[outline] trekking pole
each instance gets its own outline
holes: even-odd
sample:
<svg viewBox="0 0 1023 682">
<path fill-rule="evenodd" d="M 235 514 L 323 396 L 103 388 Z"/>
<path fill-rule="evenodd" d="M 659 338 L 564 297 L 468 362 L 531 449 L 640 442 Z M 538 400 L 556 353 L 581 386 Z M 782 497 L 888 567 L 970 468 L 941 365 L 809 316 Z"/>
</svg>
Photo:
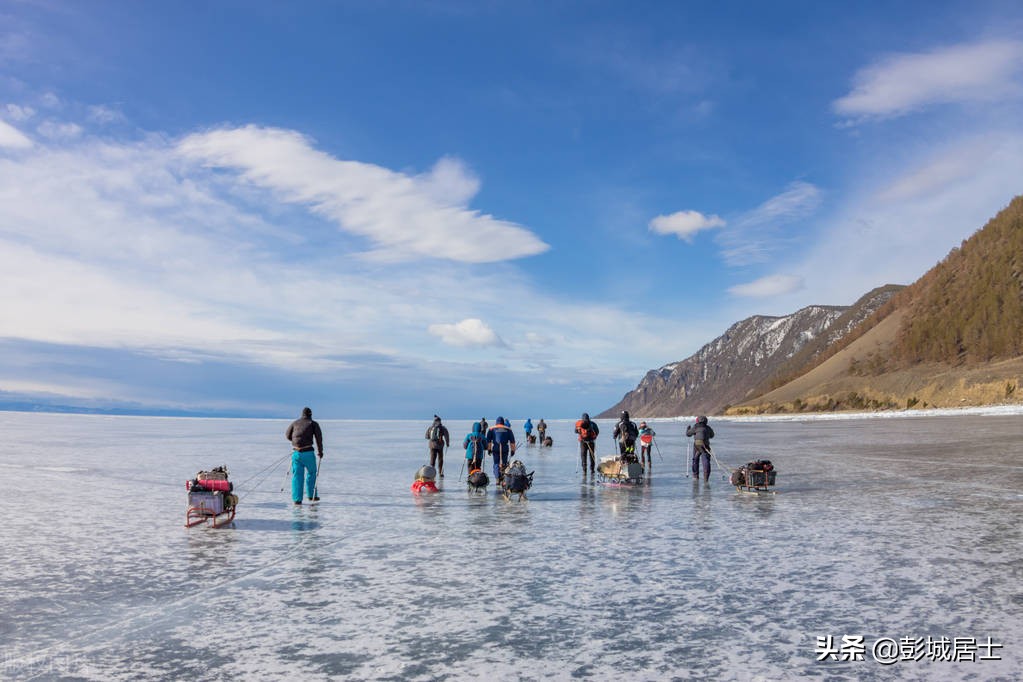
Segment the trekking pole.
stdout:
<svg viewBox="0 0 1023 682">
<path fill-rule="evenodd" d="M 320 472 L 322 460 L 322 456 L 317 456 L 316 474 L 313 495 L 313 499 L 318 499 L 318 486 L 320 478 Z"/>
<path fill-rule="evenodd" d="M 658 453 L 659 457 L 663 464 L 663 457 L 660 450 L 659 451 L 659 447 L 655 438 L 651 438 L 652 442 L 654 446 Z"/>
<path fill-rule="evenodd" d="M 288 468 L 285 477 L 284 481 L 280 490 L 282 493 L 285 489 L 285 488 L 293 473 L 294 463 L 292 463 Z"/>
<path fill-rule="evenodd" d="M 461 480 L 462 471 L 464 470 L 465 464 L 465 459 L 463 458 L 461 467 L 460 468 L 460 472 L 458 478 L 458 482 L 462 481 Z"/>
<path fill-rule="evenodd" d="M 692 465 L 693 449 L 693 445 L 691 440 L 687 437 L 687 441 L 686 458 L 683 464 L 685 477 L 690 479 L 689 473 L 689 469 Z"/>
</svg>

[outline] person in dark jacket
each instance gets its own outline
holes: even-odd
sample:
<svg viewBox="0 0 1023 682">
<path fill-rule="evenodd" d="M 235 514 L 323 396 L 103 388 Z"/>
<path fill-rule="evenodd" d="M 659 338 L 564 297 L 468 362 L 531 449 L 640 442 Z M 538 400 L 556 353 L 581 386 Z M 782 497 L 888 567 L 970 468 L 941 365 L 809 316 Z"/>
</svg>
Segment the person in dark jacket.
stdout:
<svg viewBox="0 0 1023 682">
<path fill-rule="evenodd" d="M 508 466 L 511 454 L 515 452 L 516 446 L 514 433 L 506 423 L 503 417 L 498 417 L 493 427 L 489 429 L 486 438 L 493 460 L 494 481 L 500 482 L 503 477 L 504 469 Z"/>
<path fill-rule="evenodd" d="M 292 444 L 292 497 L 294 505 L 301 505 L 303 497 L 302 483 L 304 476 L 307 496 L 311 502 L 319 500 L 316 484 L 317 472 L 317 456 L 322 459 L 323 455 L 323 437 L 320 425 L 312 419 L 312 413 L 310 407 L 304 407 L 300 418 L 290 424 L 285 432 L 286 437 Z M 316 456 L 314 456 L 314 442 L 316 447 Z"/>
<path fill-rule="evenodd" d="M 547 425 L 542 417 L 537 424 L 538 439 L 542 445 L 546 438 Z"/>
<path fill-rule="evenodd" d="M 489 424 L 484 416 L 483 418 L 480 419 L 481 430 L 482 436 L 486 437 L 489 430 Z"/>
<path fill-rule="evenodd" d="M 715 436 L 706 416 L 698 416 L 695 423 L 686 428 L 686 437 L 694 437 L 694 443 L 692 459 L 692 471 L 694 478 L 698 478 L 700 470 L 700 460 L 703 459 L 704 481 L 708 481 L 710 474 L 710 459 L 711 455 L 710 440 Z"/>
<path fill-rule="evenodd" d="M 628 411 L 622 411 L 620 420 L 616 425 L 613 432 L 613 438 L 618 440 L 620 455 L 635 454 L 635 443 L 638 436 L 638 428 L 635 423 L 631 421 Z"/>
<path fill-rule="evenodd" d="M 433 423 L 426 431 L 425 437 L 429 443 L 430 466 L 436 467 L 440 478 L 444 478 L 443 469 L 444 448 L 450 445 L 450 437 L 447 428 L 443 425 L 439 416 L 434 415 Z"/>
<path fill-rule="evenodd" d="M 589 461 L 589 473 L 595 473 L 595 447 L 596 439 L 599 434 L 599 428 L 596 422 L 592 421 L 587 413 L 583 413 L 580 420 L 575 423 L 575 431 L 579 438 L 581 464 L 585 478 L 587 466 L 587 454 Z"/>
</svg>

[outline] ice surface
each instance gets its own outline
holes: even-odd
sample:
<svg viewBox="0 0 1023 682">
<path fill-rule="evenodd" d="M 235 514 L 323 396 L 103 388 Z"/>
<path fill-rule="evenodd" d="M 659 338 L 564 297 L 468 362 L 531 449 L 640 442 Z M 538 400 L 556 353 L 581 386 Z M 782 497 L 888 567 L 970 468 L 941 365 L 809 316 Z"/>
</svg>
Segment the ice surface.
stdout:
<svg viewBox="0 0 1023 682">
<path fill-rule="evenodd" d="M 766 457 L 778 466 L 778 495 L 736 494 L 716 468 L 708 485 L 685 478 L 680 421 L 654 421 L 660 450 L 648 487 L 611 489 L 580 481 L 571 421 L 549 421 L 554 450 L 523 447 L 518 455 L 536 474 L 528 503 L 506 502 L 491 489 L 484 498 L 469 497 L 459 479 L 460 452 L 449 450 L 443 494 L 417 499 L 408 492 L 415 471 L 426 460 L 425 421 L 323 421 L 326 443 L 318 506 L 292 507 L 285 485 L 286 420 L 211 420 L 0 413 L 0 508 L 4 517 L 0 585 L 0 677 L 7 679 L 487 679 L 746 680 L 1019 679 L 1023 625 L 1023 559 L 1019 523 L 1023 497 L 1023 419 L 1017 414 L 934 414 L 908 419 L 713 420 L 717 458 L 731 466 Z M 816 637 L 862 634 L 868 644 L 879 637 L 965 637 L 1002 642 L 1001 661 L 876 663 L 869 654 L 860 662 L 816 662 Z M 186 478 L 221 463 L 227 465 L 242 497 L 234 527 L 184 529 Z M 459 445 L 471 422 L 447 423 Z M 610 454 L 611 439 L 604 435 L 597 456 Z"/>
</svg>

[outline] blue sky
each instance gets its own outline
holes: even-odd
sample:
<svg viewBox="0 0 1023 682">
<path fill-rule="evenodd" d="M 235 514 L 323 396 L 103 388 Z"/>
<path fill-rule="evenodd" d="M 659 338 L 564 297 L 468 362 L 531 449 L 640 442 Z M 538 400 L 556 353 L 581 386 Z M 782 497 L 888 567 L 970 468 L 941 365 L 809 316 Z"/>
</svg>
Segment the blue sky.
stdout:
<svg viewBox="0 0 1023 682">
<path fill-rule="evenodd" d="M 652 368 L 688 357 L 739 319 L 755 314 L 783 315 L 810 304 L 848 305 L 877 285 L 913 282 L 1023 190 L 1023 10 L 1018 3 L 348 2 L 59 2 L 29 0 L 0 7 L 0 400 L 264 416 L 291 415 L 308 403 L 323 417 L 564 417 L 606 409 Z"/>
</svg>

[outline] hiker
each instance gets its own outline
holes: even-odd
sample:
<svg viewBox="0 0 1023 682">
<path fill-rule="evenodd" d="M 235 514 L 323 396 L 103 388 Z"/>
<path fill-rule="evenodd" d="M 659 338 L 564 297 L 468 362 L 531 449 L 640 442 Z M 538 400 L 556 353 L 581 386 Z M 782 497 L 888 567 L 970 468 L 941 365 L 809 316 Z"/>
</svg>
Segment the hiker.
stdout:
<svg viewBox="0 0 1023 682">
<path fill-rule="evenodd" d="M 599 428 L 596 422 L 591 421 L 588 413 L 583 413 L 581 419 L 576 422 L 575 427 L 575 431 L 579 436 L 581 465 L 585 477 L 587 466 L 587 453 L 589 457 L 589 473 L 595 473 L 595 445 L 596 439 L 599 433 Z"/>
<path fill-rule="evenodd" d="M 463 441 L 463 446 L 466 452 L 465 456 L 470 473 L 477 469 L 481 469 L 486 449 L 486 440 L 481 431 L 481 424 L 475 421 L 472 426 L 472 432 L 466 435 Z"/>
<path fill-rule="evenodd" d="M 704 472 L 704 481 L 708 481 L 710 474 L 710 460 L 711 454 L 709 441 L 715 436 L 706 416 L 698 416 L 695 423 L 686 428 L 686 437 L 694 437 L 694 445 L 692 459 L 692 472 L 695 479 L 699 477 L 700 467 L 700 460 L 702 457 Z"/>
<path fill-rule="evenodd" d="M 429 442 L 430 466 L 435 467 L 439 473 L 440 478 L 444 478 L 443 467 L 444 448 L 450 445 L 450 437 L 447 428 L 442 424 L 440 416 L 434 415 L 433 423 L 426 431 L 425 437 Z"/>
<path fill-rule="evenodd" d="M 531 418 L 527 418 L 524 424 L 524 430 L 526 437 L 526 442 L 528 443 L 532 442 L 531 433 L 532 435 L 533 425 L 531 421 Z"/>
<path fill-rule="evenodd" d="M 482 436 L 486 437 L 489 429 L 489 425 L 485 417 L 480 419 L 481 430 Z"/>
<path fill-rule="evenodd" d="M 546 434 L 547 426 L 543 418 L 541 418 L 537 425 L 538 438 L 540 443 L 545 444 L 546 438 Z"/>
<path fill-rule="evenodd" d="M 511 455 L 515 450 L 515 439 L 514 434 L 505 421 L 503 417 L 498 417 L 495 424 L 489 431 L 486 438 L 493 460 L 493 469 L 495 481 L 500 482 L 503 476 L 504 468 L 508 465 Z"/>
<path fill-rule="evenodd" d="M 647 425 L 646 421 L 642 421 L 639 426 L 639 434 L 641 445 L 641 463 L 645 465 L 652 465 L 652 456 L 651 451 L 653 439 L 656 435 L 655 431 Z"/>
<path fill-rule="evenodd" d="M 612 436 L 619 441 L 620 455 L 635 454 L 635 442 L 638 435 L 638 429 L 635 422 L 631 421 L 628 411 L 622 411 L 620 420 L 616 425 Z"/>
<path fill-rule="evenodd" d="M 292 497 L 294 505 L 301 505 L 303 497 L 302 483 L 304 477 L 306 488 L 306 495 L 310 501 L 319 501 L 316 484 L 317 472 L 317 457 L 323 458 L 323 440 L 321 426 L 313 420 L 310 407 L 304 407 L 300 418 L 291 423 L 286 430 L 285 436 L 292 444 Z M 314 441 L 317 451 L 314 457 Z"/>
</svg>

